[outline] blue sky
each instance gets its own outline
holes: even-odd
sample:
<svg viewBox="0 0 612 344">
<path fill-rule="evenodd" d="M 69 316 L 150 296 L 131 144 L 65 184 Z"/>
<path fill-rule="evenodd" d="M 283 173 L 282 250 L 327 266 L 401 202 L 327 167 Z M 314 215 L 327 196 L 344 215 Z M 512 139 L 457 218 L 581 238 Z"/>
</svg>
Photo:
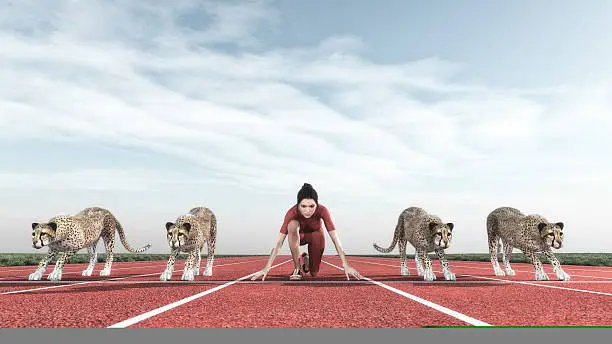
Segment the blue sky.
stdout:
<svg viewBox="0 0 612 344">
<path fill-rule="evenodd" d="M 566 252 L 609 252 L 600 215 L 609 213 L 612 167 L 609 157 L 612 101 L 612 46 L 608 44 L 612 23 L 604 17 L 612 10 L 611 2 L 540 2 L 432 1 L 427 4 L 407 1 L 346 1 L 182 0 L 171 3 L 159 1 L 120 2 L 94 1 L 4 2 L 0 20 L 0 180 L 1 252 L 31 252 L 29 223 L 95 205 L 107 207 L 119 217 L 133 246 L 152 242 L 152 252 L 168 252 L 163 224 L 198 204 L 212 208 L 219 217 L 218 253 L 269 253 L 287 209 L 293 205 L 298 188 L 307 181 L 318 190 L 321 203 L 329 207 L 348 254 L 374 253 L 372 243 L 389 244 L 399 212 L 410 206 L 420 206 L 456 224 L 455 240 L 448 252 L 487 252 L 485 217 L 495 207 L 508 205 L 566 223 Z M 326 253 L 336 254 L 330 241 Z"/>
</svg>

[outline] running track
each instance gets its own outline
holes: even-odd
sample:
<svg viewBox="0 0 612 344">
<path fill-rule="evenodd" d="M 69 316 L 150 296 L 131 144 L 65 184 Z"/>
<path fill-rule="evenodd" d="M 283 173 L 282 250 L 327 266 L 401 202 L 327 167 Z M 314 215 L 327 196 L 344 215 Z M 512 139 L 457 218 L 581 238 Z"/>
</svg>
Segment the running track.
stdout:
<svg viewBox="0 0 612 344">
<path fill-rule="evenodd" d="M 263 267 L 268 257 L 248 257 L 216 258 L 212 277 L 198 276 L 194 282 L 180 281 L 183 260 L 179 260 L 172 281 L 160 282 L 159 276 L 167 261 L 131 262 L 115 262 L 111 277 L 100 277 L 99 272 L 104 263 L 98 264 L 91 278 L 80 275 L 86 264 L 67 264 L 62 282 L 41 281 L 27 281 L 27 277 L 36 267 L 0 267 L 0 327 L 285 327 L 412 327 L 435 326 L 523 326 L 612 325 L 612 267 L 564 266 L 572 278 L 569 282 L 556 281 L 550 265 L 544 267 L 552 280 L 544 282 L 534 282 L 532 268 L 527 264 L 513 263 L 517 275 L 512 277 L 495 277 L 489 262 L 449 261 L 458 281 L 444 281 L 438 260 L 433 261 L 438 280 L 426 283 L 416 273 L 413 260 L 408 260 L 411 276 L 399 276 L 399 258 L 348 257 L 349 263 L 368 279 L 346 281 L 338 256 L 325 256 L 319 276 L 301 281 L 288 281 L 292 266 L 288 255 L 276 259 L 265 281 L 250 281 L 250 275 Z"/>
</svg>

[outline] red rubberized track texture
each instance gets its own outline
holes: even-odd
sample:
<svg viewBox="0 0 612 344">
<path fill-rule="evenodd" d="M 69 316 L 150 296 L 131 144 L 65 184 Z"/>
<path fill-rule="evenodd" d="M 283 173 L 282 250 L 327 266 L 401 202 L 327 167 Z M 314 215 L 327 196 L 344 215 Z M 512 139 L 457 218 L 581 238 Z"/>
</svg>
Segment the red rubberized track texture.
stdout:
<svg viewBox="0 0 612 344">
<path fill-rule="evenodd" d="M 215 258 L 213 276 L 196 276 L 195 281 L 181 281 L 183 262 L 178 260 L 172 280 L 163 282 L 158 279 L 167 261 L 120 262 L 114 263 L 111 277 L 98 276 L 103 264 L 98 264 L 91 277 L 80 276 L 87 264 L 67 264 L 61 281 L 52 282 L 45 279 L 54 266 L 49 266 L 41 281 L 28 281 L 28 276 L 36 266 L 0 268 L 0 328 L 23 327 L 215 327 L 315 327 L 366 327 L 487 326 L 612 326 L 612 267 L 564 266 L 565 271 L 571 276 L 571 281 L 558 281 L 550 266 L 544 266 L 550 281 L 535 281 L 532 267 L 528 264 L 513 263 L 516 276 L 495 277 L 490 262 L 448 261 L 457 277 L 456 281 L 445 281 L 438 260 L 432 260 L 437 279 L 429 283 L 417 274 L 413 260 L 407 260 L 411 276 L 400 276 L 399 258 L 348 257 L 348 262 L 364 276 L 365 280 L 347 280 L 337 256 L 325 256 L 318 277 L 306 276 L 302 281 L 290 281 L 288 277 L 292 270 L 291 256 L 281 256 L 276 259 L 265 281 L 251 281 L 250 275 L 264 267 L 267 257 Z"/>
</svg>

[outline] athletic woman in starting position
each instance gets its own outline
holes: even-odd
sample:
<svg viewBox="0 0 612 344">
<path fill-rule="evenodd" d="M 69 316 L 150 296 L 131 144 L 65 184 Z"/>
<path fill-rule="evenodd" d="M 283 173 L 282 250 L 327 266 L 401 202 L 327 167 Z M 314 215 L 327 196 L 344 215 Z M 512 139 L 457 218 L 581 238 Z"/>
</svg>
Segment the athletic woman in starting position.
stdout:
<svg viewBox="0 0 612 344">
<path fill-rule="evenodd" d="M 323 221 L 342 262 L 345 274 L 348 281 L 349 274 L 358 279 L 363 278 L 355 269 L 348 265 L 334 224 L 327 208 L 318 203 L 318 194 L 309 183 L 304 183 L 297 195 L 297 204 L 290 208 L 287 212 L 276 243 L 264 268 L 253 276 L 252 281 L 262 277 L 262 282 L 266 277 L 276 256 L 282 247 L 287 236 L 294 264 L 294 270 L 289 279 L 296 280 L 301 279 L 303 273 L 309 272 L 313 277 L 318 274 L 325 246 L 325 237 L 321 225 Z M 302 254 L 303 261 L 301 265 L 299 247 L 308 244 L 308 252 Z"/>
</svg>

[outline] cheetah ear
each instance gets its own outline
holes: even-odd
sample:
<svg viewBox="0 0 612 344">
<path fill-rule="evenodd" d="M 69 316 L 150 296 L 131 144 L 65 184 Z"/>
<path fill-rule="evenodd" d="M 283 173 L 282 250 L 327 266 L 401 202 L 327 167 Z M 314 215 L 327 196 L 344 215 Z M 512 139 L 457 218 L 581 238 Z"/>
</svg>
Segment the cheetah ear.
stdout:
<svg viewBox="0 0 612 344">
<path fill-rule="evenodd" d="M 439 224 L 435 222 L 430 222 L 429 225 L 429 229 L 432 230 Z"/>
<path fill-rule="evenodd" d="M 448 223 L 446 223 L 446 224 L 451 232 L 452 232 L 452 231 L 454 228 L 454 224 L 450 222 Z"/>
<path fill-rule="evenodd" d="M 33 222 L 31 225 L 32 229 L 34 230 L 39 224 L 40 223 Z"/>
<path fill-rule="evenodd" d="M 545 228 L 547 224 L 543 222 L 542 222 L 540 223 L 539 223 L 537 227 L 540 233 L 541 233 L 544 228 Z"/>
<path fill-rule="evenodd" d="M 188 230 L 186 231 L 190 231 L 191 229 L 191 224 L 189 223 L 184 223 L 183 226 Z"/>
<path fill-rule="evenodd" d="M 54 222 L 50 222 L 48 223 L 50 227 L 51 227 L 53 231 L 56 231 L 57 229 L 57 224 Z"/>
<path fill-rule="evenodd" d="M 558 223 L 555 223 L 562 231 L 564 227 L 564 223 L 562 222 L 556 222 Z"/>
<path fill-rule="evenodd" d="M 167 231 L 168 230 L 169 230 L 172 225 L 174 225 L 174 223 L 170 222 L 166 222 L 165 226 Z"/>
</svg>

